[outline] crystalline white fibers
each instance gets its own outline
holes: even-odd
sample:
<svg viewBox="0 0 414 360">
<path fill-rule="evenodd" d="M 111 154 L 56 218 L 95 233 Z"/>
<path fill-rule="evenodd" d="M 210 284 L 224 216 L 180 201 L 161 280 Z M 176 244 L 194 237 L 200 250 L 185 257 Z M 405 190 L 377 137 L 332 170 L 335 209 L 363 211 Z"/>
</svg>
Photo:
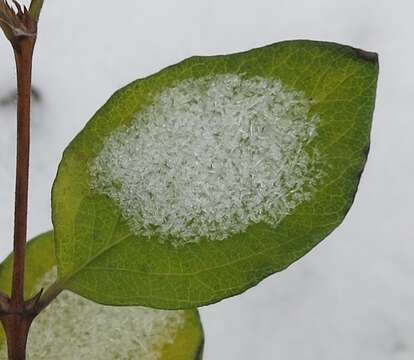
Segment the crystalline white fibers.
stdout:
<svg viewBox="0 0 414 360">
<path fill-rule="evenodd" d="M 300 203 L 310 197 L 315 180 L 318 176 L 315 164 L 319 161 L 316 151 L 306 151 L 307 145 L 315 138 L 319 116 L 310 114 L 311 101 L 299 92 L 288 89 L 278 80 L 270 80 L 259 77 L 248 78 L 234 74 L 224 74 L 215 76 L 184 80 L 160 93 L 154 100 L 153 104 L 137 114 L 131 126 L 120 128 L 108 137 L 100 153 L 89 166 L 93 189 L 99 193 L 109 196 L 119 207 L 135 233 L 144 236 L 156 236 L 163 241 L 170 241 L 177 246 L 202 239 L 221 240 L 246 230 L 249 225 L 262 222 L 275 226 Z"/>
</svg>

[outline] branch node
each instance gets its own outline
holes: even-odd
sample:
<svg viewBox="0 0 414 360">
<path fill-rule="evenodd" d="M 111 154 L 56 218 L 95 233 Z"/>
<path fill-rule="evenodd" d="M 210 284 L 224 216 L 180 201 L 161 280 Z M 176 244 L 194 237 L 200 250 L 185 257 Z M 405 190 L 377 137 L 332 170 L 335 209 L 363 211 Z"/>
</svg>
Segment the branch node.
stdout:
<svg viewBox="0 0 414 360">
<path fill-rule="evenodd" d="M 14 7 L 10 5 L 6 0 L 0 0 L 0 26 L 4 32 L 6 36 L 13 45 L 22 37 L 36 38 L 37 34 L 37 21 L 32 18 L 29 12 L 25 6 L 23 6 L 15 0 L 13 0 Z"/>
<path fill-rule="evenodd" d="M 43 287 L 37 294 L 27 301 L 25 303 L 25 311 L 34 315 L 36 315 L 38 314 L 39 302 L 44 291 Z"/>
</svg>

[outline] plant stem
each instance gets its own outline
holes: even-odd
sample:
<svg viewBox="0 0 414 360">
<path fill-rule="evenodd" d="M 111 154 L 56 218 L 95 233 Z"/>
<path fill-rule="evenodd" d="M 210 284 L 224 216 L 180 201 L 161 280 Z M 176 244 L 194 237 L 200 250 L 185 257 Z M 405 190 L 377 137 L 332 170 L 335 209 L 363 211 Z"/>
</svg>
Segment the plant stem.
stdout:
<svg viewBox="0 0 414 360">
<path fill-rule="evenodd" d="M 8 355 L 10 360 L 26 360 L 26 348 L 27 338 L 31 323 L 37 314 L 35 310 L 35 305 L 30 302 L 25 302 L 24 293 L 25 258 L 27 234 L 27 220 L 29 173 L 30 133 L 30 104 L 32 59 L 36 36 L 17 36 L 11 40 L 14 52 L 17 72 L 17 148 L 16 171 L 15 206 L 12 283 L 10 300 L 2 295 L 0 320 L 5 330 L 8 348 Z"/>
<path fill-rule="evenodd" d="M 3 326 L 5 330 L 7 340 L 8 356 L 9 360 L 22 360 L 26 359 L 26 351 L 27 339 L 30 327 L 34 317 L 28 314 L 17 314 L 10 314 L 6 316 L 1 319 Z"/>
<path fill-rule="evenodd" d="M 14 7 L 10 6 L 6 0 L 0 0 L 0 26 L 13 47 L 17 73 L 17 147 L 15 201 L 12 286 L 11 287 L 11 297 L 0 292 L 0 319 L 6 334 L 9 360 L 25 360 L 27 339 L 31 323 L 41 310 L 49 304 L 59 293 L 51 290 L 42 309 L 39 305 L 41 292 L 25 302 L 24 286 L 25 274 L 25 259 L 27 235 L 27 223 L 28 201 L 30 138 L 30 116 L 31 78 L 33 53 L 37 35 L 37 25 L 40 13 L 44 0 L 32 0 L 30 10 L 23 6 L 17 1 L 13 0 Z"/>
<path fill-rule="evenodd" d="M 15 206 L 14 239 L 13 276 L 12 281 L 11 304 L 12 310 L 17 311 L 22 311 L 24 307 L 24 282 L 25 260 L 25 253 L 27 234 L 28 182 L 29 184 L 29 162 L 30 140 L 30 109 L 31 79 L 32 59 L 35 42 L 35 37 L 20 37 L 13 45 L 15 57 L 17 73 L 17 89 L 18 93 L 17 110 L 17 148 L 16 171 Z"/>
</svg>

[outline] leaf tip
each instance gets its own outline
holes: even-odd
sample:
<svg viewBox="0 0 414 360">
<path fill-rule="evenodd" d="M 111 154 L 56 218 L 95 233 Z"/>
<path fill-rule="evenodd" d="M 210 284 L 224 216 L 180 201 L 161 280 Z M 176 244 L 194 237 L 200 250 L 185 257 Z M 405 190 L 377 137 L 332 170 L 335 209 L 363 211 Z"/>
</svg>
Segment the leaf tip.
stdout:
<svg viewBox="0 0 414 360">
<path fill-rule="evenodd" d="M 378 63 L 378 54 L 374 52 L 371 52 L 360 49 L 356 49 L 355 48 L 357 57 L 358 57 L 363 60 L 371 63 L 377 65 Z"/>
</svg>

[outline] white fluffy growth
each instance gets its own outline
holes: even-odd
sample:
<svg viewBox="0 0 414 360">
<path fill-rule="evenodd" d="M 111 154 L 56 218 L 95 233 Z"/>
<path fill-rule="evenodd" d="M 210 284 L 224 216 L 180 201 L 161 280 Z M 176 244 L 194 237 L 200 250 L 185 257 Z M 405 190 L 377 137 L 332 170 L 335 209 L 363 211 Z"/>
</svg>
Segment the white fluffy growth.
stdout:
<svg viewBox="0 0 414 360">
<path fill-rule="evenodd" d="M 221 240 L 231 235 L 242 232 L 251 224 L 264 222 L 274 226 L 301 202 L 308 198 L 317 174 L 315 168 L 316 154 L 307 152 L 303 149 L 316 135 L 318 117 L 309 115 L 311 102 L 298 92 L 287 89 L 279 80 L 269 80 L 259 77 L 249 78 L 230 74 L 183 81 L 159 94 L 152 105 L 137 114 L 134 122 L 128 127 L 122 127 L 108 138 L 101 152 L 90 165 L 93 189 L 98 192 L 107 195 L 116 202 L 135 233 L 146 236 L 157 235 L 160 239 L 170 241 L 176 246 L 202 239 Z"/>
<path fill-rule="evenodd" d="M 69 292 L 64 292 L 34 321 L 30 332 L 28 342 L 28 360 L 74 360 L 104 360 L 125 359 L 158 360 L 160 356 L 160 351 L 165 345 L 173 342 L 178 331 L 184 324 L 183 311 L 166 311 L 137 307 L 108 307 L 96 304 Z M 51 283 L 56 277 L 56 269 L 49 272 L 41 282 L 39 288 Z M 7 360 L 5 345 L 0 350 L 0 360 Z"/>
</svg>

